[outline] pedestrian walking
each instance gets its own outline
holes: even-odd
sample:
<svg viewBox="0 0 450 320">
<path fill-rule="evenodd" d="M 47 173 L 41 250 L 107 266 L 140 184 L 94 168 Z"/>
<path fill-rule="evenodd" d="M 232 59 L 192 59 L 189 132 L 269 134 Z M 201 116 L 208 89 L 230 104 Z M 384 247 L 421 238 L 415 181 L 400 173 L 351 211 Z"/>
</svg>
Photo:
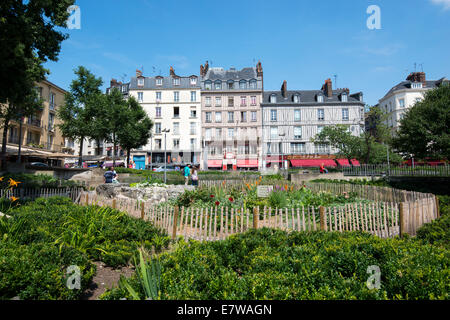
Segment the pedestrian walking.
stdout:
<svg viewBox="0 0 450 320">
<path fill-rule="evenodd" d="M 185 166 L 184 170 L 185 184 L 186 185 L 188 185 L 189 179 L 190 173 L 191 175 L 190 169 L 190 165 L 186 165 L 188 166 Z"/>
<path fill-rule="evenodd" d="M 191 177 L 192 181 L 192 185 L 196 187 L 198 186 L 198 169 L 197 167 L 193 167 L 193 171 Z"/>
</svg>

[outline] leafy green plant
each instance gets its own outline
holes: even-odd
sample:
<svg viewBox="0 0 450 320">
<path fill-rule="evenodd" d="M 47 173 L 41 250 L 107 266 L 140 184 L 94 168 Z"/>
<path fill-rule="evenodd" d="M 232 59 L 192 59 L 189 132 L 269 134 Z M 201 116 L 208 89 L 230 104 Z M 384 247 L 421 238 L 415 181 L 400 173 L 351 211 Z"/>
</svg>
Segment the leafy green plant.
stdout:
<svg viewBox="0 0 450 320">
<path fill-rule="evenodd" d="M 139 281 L 140 286 L 144 294 L 144 298 L 148 300 L 156 300 L 160 297 L 161 269 L 160 263 L 158 258 L 150 258 L 149 260 L 144 258 L 142 250 L 139 250 L 139 262 L 138 264 L 135 258 L 136 276 Z M 125 288 L 128 292 L 131 297 L 135 300 L 140 300 L 141 296 L 136 292 L 126 278 L 121 277 L 119 283 L 119 287 Z"/>
<path fill-rule="evenodd" d="M 449 299 L 450 285 L 449 252 L 446 248 L 424 245 L 412 239 L 383 239 L 361 232 L 286 232 L 278 230 L 263 228 L 232 236 L 223 241 L 203 242 L 191 241 L 187 243 L 182 242 L 172 251 L 161 255 L 161 299 L 249 300 L 260 299 L 308 299 L 317 300 L 326 299 L 345 300 L 360 299 L 364 300 L 371 299 L 383 300 L 388 299 Z M 377 289 L 369 289 L 366 283 L 369 277 L 367 270 L 372 264 L 381 268 L 381 287 Z M 103 299 L 118 299 L 130 296 L 125 288 L 116 288 L 104 294 Z M 140 297 L 145 297 L 144 291 L 140 283 L 142 275 L 135 274 L 128 282 Z"/>
</svg>

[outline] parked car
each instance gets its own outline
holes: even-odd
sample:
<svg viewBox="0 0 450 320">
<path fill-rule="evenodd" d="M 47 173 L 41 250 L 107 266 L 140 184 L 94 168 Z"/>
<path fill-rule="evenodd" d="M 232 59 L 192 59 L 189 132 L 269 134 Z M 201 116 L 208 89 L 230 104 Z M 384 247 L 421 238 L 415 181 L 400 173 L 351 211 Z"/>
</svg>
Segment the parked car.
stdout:
<svg viewBox="0 0 450 320">
<path fill-rule="evenodd" d="M 153 168 L 153 171 L 156 172 L 162 172 L 167 171 L 165 172 L 171 171 L 175 171 L 175 167 L 172 165 L 168 165 L 167 164 L 166 169 L 165 171 L 165 166 L 163 165 L 161 166 L 160 166 Z"/>
<path fill-rule="evenodd" d="M 35 166 L 45 167 L 49 167 L 49 165 L 45 163 L 39 162 L 33 162 L 31 163 L 30 164 L 30 165 Z"/>
</svg>

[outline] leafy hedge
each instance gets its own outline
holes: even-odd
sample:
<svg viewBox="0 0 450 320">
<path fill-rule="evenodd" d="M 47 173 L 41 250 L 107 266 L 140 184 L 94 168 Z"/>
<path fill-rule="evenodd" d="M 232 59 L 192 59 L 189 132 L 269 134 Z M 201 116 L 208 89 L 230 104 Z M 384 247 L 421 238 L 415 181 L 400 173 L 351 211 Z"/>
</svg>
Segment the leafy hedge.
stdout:
<svg viewBox="0 0 450 320">
<path fill-rule="evenodd" d="M 361 232 L 338 233 L 328 232 L 296 232 L 288 233 L 278 230 L 264 228 L 232 236 L 226 240 L 206 243 L 192 241 L 188 243 L 180 242 L 174 252 L 161 255 L 161 299 L 315 299 L 449 299 L 450 285 L 449 279 L 450 275 L 450 252 L 443 248 L 426 245 L 411 240 L 383 239 Z M 369 289 L 366 284 L 369 277 L 367 270 L 370 265 L 378 265 L 381 270 L 381 289 Z M 105 292 L 102 299 L 132 298 L 130 291 L 124 286 Z M 145 295 L 138 278 L 135 276 L 126 283 L 144 299 Z"/>
<path fill-rule="evenodd" d="M 61 247 L 72 247 L 86 254 L 88 258 L 105 262 L 108 265 L 114 267 L 127 264 L 130 259 L 139 247 L 143 246 L 149 250 L 154 249 L 159 250 L 168 245 L 169 239 L 165 233 L 148 222 L 131 217 L 127 213 L 107 208 L 92 206 L 87 207 L 74 205 L 69 198 L 57 197 L 47 199 L 41 198 L 28 205 L 20 207 L 12 212 L 13 218 L 6 221 L 6 227 L 0 229 L 0 234 L 12 239 L 21 244 L 26 244 L 39 242 L 48 243 L 54 243 Z M 4 229 L 15 225 L 21 231 L 8 235 Z"/>
<path fill-rule="evenodd" d="M 44 174 L 40 174 L 34 175 L 35 174 L 17 173 L 7 173 L 2 175 L 3 179 L 0 183 L 0 188 L 3 189 L 9 185 L 9 179 L 11 178 L 16 181 L 20 181 L 19 188 L 55 188 L 60 186 L 63 187 L 67 187 L 80 186 L 77 182 L 70 180 L 63 180 L 57 179 L 52 176 Z"/>
<path fill-rule="evenodd" d="M 139 248 L 157 252 L 168 246 L 170 239 L 165 233 L 148 222 L 128 216 L 126 213 L 111 209 L 94 206 L 87 207 L 74 205 L 69 198 L 53 197 L 48 199 L 40 198 L 33 202 L 10 211 L 11 218 L 0 217 L 0 299 L 11 298 L 17 295 L 24 299 L 75 299 L 84 291 L 96 270 L 89 261 L 104 261 L 108 266 L 115 267 L 127 264 Z M 83 273 L 82 290 L 68 292 L 65 285 L 65 272 L 68 265 L 78 265 Z"/>
<path fill-rule="evenodd" d="M 87 287 L 96 271 L 96 266 L 89 262 L 85 255 L 72 248 L 62 248 L 60 252 L 57 246 L 46 243 L 34 243 L 26 245 L 17 243 L 12 241 L 0 241 L 0 300 L 9 299 L 17 296 L 21 299 L 56 299 L 60 300 L 71 299 L 78 299 Z M 67 280 L 66 270 L 71 265 L 75 265 L 80 268 L 81 276 L 81 284 L 80 289 L 69 289 L 66 284 Z"/>
</svg>

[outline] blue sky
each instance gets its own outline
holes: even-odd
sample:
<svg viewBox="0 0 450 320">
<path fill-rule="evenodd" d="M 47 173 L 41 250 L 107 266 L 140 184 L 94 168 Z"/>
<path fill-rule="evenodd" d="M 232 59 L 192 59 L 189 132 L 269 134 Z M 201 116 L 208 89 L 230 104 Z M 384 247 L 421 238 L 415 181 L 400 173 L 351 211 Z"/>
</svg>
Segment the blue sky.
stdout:
<svg viewBox="0 0 450 320">
<path fill-rule="evenodd" d="M 51 72 L 48 79 L 66 90 L 74 77 L 73 70 L 82 64 L 104 80 L 103 90 L 107 87 L 111 78 L 128 81 L 138 68 L 144 67 L 144 75 L 151 76 L 158 74 L 168 75 L 171 65 L 179 75 L 199 74 L 199 65 L 208 60 L 213 67 L 249 67 L 261 60 L 264 72 L 264 90 L 278 90 L 285 79 L 289 90 L 302 89 L 320 89 L 325 79 L 337 77 L 337 87 L 347 87 L 352 92 L 363 91 L 366 103 L 373 105 L 393 86 L 406 78 L 408 73 L 414 71 L 414 63 L 418 63 L 415 70 L 426 72 L 427 79 L 450 78 L 450 0 L 341 0 L 303 1 L 271 0 L 184 1 L 178 0 L 133 0 L 127 1 L 75 0 L 81 11 L 81 29 L 66 30 L 70 37 L 63 43 L 58 62 L 49 62 L 45 65 Z M 368 5 L 378 5 L 381 10 L 381 29 L 369 30 L 365 24 L 369 16 L 366 12 Z"/>
</svg>

